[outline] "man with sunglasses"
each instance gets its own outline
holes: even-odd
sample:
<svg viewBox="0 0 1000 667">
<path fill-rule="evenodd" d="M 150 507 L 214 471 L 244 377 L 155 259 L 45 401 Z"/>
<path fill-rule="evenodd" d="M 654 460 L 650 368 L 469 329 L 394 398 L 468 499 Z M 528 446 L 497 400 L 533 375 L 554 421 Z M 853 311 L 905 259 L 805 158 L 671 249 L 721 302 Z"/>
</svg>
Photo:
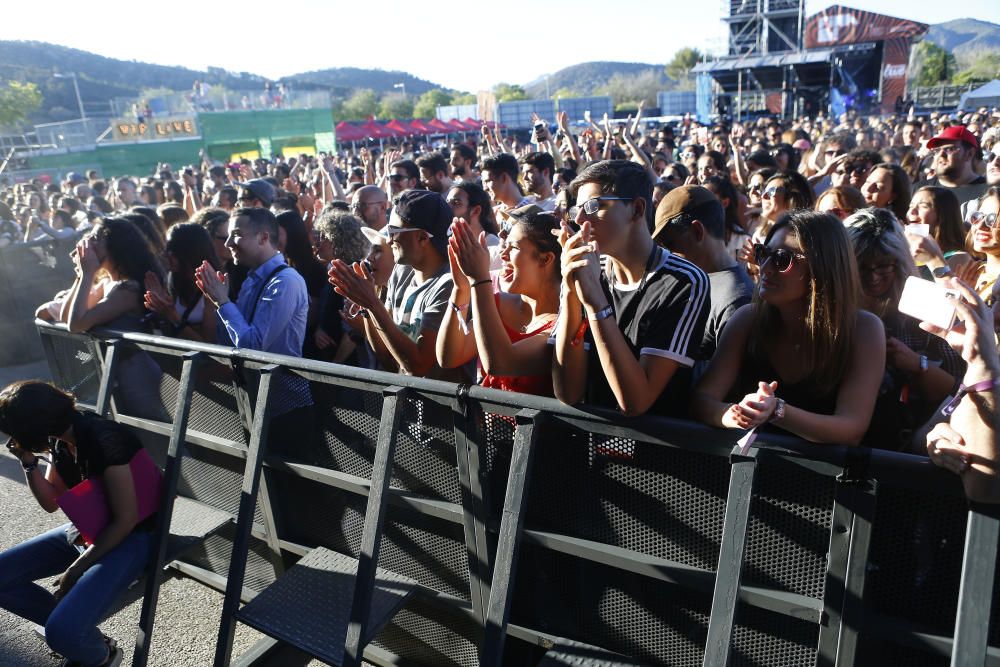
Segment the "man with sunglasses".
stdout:
<svg viewBox="0 0 1000 667">
<path fill-rule="evenodd" d="M 831 187 L 849 186 L 861 190 L 874 166 L 882 162 L 881 156 L 877 152 L 861 148 L 850 151 L 847 155 L 846 159 L 838 165 L 830 175 Z"/>
<path fill-rule="evenodd" d="M 947 128 L 927 142 L 927 148 L 934 151 L 934 177 L 916 184 L 914 190 L 922 186 L 933 185 L 948 188 L 955 194 L 961 205 L 964 220 L 969 211 L 969 202 L 978 199 L 985 191 L 987 187 L 986 178 L 973 171 L 973 161 L 980 149 L 978 138 L 962 125 L 954 125 Z"/>
<path fill-rule="evenodd" d="M 420 176 L 419 169 L 414 161 L 407 159 L 403 159 L 392 163 L 390 166 L 390 171 L 388 177 L 391 196 L 394 200 L 401 192 L 417 187 L 420 182 Z"/>
<path fill-rule="evenodd" d="M 553 379 L 556 396 L 565 403 L 584 402 L 614 407 L 631 416 L 646 413 L 681 417 L 686 416 L 692 366 L 698 357 L 709 308 L 709 280 L 697 266 L 656 245 L 650 233 L 652 181 L 648 172 L 638 164 L 623 160 L 607 160 L 588 165 L 570 185 L 571 200 L 577 202 L 569 214 L 578 231 L 565 223 L 561 232 L 563 284 L 553 359 Z"/>
<path fill-rule="evenodd" d="M 351 212 L 358 216 L 367 226 L 377 231 L 384 228 L 387 220 L 386 214 L 389 206 L 388 198 L 383 190 L 374 185 L 367 185 L 358 189 L 353 196 L 350 208 Z"/>
<path fill-rule="evenodd" d="M 440 194 L 426 190 L 408 190 L 397 198 L 389 223 L 380 233 L 390 244 L 396 264 L 388 283 L 385 304 L 378 297 L 368 269 L 359 263 L 350 266 L 339 260 L 334 260 L 330 272 L 330 281 L 338 292 L 358 306 L 364 321 L 365 335 L 381 366 L 385 369 L 409 375 L 465 383 L 472 381 L 471 368 L 443 370 L 437 365 L 435 350 L 437 336 L 453 287 L 447 255 L 448 230 L 453 218 L 452 209 Z M 491 289 L 491 281 L 485 276 L 485 282 L 474 285 L 474 289 Z"/>
</svg>

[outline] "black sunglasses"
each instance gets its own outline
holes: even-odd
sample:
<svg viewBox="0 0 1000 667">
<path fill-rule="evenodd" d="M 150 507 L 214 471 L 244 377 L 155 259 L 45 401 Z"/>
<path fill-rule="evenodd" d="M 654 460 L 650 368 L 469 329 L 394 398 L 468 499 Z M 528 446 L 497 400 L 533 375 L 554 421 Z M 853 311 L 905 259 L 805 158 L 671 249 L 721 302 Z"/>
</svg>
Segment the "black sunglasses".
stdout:
<svg viewBox="0 0 1000 667">
<path fill-rule="evenodd" d="M 396 182 L 403 180 L 408 178 L 409 177 L 399 174 L 391 174 L 389 177 L 390 180 Z"/>
<path fill-rule="evenodd" d="M 783 273 L 789 271 L 795 259 L 806 259 L 806 255 L 799 253 L 795 253 L 789 250 L 782 248 L 773 250 L 762 243 L 758 243 L 753 245 L 755 264 L 762 269 L 766 262 L 773 259 L 773 266 L 778 272 Z"/>
</svg>

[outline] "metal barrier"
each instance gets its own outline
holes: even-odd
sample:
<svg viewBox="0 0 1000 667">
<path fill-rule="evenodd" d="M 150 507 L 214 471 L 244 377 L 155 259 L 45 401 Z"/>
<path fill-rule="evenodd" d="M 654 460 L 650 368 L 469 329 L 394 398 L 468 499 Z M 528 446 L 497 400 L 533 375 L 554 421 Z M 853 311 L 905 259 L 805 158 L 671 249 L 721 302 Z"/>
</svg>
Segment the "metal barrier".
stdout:
<svg viewBox="0 0 1000 667">
<path fill-rule="evenodd" d="M 115 419 L 136 429 L 152 451 L 163 454 L 176 417 L 187 418 L 178 492 L 241 520 L 210 537 L 176 568 L 223 591 L 232 579 L 223 620 L 220 663 L 228 661 L 227 637 L 234 619 L 268 631 L 271 616 L 237 611 L 238 600 L 253 601 L 305 555 L 341 554 L 413 583 L 404 606 L 369 642 L 363 657 L 374 664 L 594 664 L 749 665 L 948 664 L 1000 664 L 1000 623 L 990 617 L 996 588 L 997 519 L 968 509 L 957 478 L 912 455 L 824 446 L 763 434 L 747 454 L 734 449 L 736 434 L 686 422 L 648 417 L 627 420 L 604 410 L 579 410 L 553 400 L 139 334 L 79 336 L 39 322 L 55 382 L 77 390 L 83 403 L 99 402 L 80 378 L 110 372 L 102 358 L 113 337 L 118 359 L 106 380 Z M 308 380 L 316 403 L 317 433 L 305 443 L 261 438 L 275 373 Z M 291 596 L 277 614 L 286 626 L 311 613 Z M 180 371 L 185 354 L 202 359 L 185 384 Z M 281 648 L 273 638 L 255 647 L 245 662 Z M 380 426 L 395 439 L 389 450 L 380 445 Z M 356 630 L 350 646 L 363 646 L 369 638 Z M 293 643 L 300 641 L 287 629 L 271 633 Z M 380 469 L 376 450 L 392 454 Z"/>
</svg>

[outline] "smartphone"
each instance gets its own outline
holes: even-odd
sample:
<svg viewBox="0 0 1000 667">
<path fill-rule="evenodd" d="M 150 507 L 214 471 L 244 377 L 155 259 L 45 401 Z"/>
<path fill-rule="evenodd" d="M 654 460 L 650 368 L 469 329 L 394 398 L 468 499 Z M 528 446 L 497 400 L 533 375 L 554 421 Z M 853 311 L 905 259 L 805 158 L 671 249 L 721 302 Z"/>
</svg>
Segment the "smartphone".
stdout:
<svg viewBox="0 0 1000 667">
<path fill-rule="evenodd" d="M 544 140 L 546 131 L 545 122 L 539 121 L 534 124 L 534 135 L 537 142 Z"/>
<path fill-rule="evenodd" d="M 956 303 L 961 297 L 957 290 L 947 289 L 938 283 L 914 276 L 910 276 L 905 282 L 898 306 L 899 311 L 915 318 L 919 321 L 924 321 L 946 330 L 951 329 L 955 324 L 957 312 Z"/>
<path fill-rule="evenodd" d="M 925 223 L 910 223 L 905 226 L 905 233 L 926 237 L 930 235 L 930 225 Z"/>
</svg>

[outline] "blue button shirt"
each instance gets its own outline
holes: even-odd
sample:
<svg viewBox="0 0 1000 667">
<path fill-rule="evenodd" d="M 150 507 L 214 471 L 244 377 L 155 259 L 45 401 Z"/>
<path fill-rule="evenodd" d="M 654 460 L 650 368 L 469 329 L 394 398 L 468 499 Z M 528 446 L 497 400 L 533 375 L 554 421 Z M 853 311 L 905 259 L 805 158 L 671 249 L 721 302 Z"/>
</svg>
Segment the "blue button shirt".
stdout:
<svg viewBox="0 0 1000 667">
<path fill-rule="evenodd" d="M 217 309 L 220 322 L 219 344 L 296 357 L 301 357 L 306 328 L 309 300 L 305 281 L 295 269 L 289 267 L 276 274 L 260 289 L 261 285 L 273 270 L 285 263 L 283 254 L 276 255 L 249 273 L 240 290 L 236 303 L 228 302 Z M 308 383 L 298 376 L 282 375 L 274 388 L 277 394 L 272 402 L 272 415 L 277 416 L 295 408 L 313 404 Z M 254 306 L 254 299 L 260 293 L 252 323 L 247 321 Z"/>
</svg>

